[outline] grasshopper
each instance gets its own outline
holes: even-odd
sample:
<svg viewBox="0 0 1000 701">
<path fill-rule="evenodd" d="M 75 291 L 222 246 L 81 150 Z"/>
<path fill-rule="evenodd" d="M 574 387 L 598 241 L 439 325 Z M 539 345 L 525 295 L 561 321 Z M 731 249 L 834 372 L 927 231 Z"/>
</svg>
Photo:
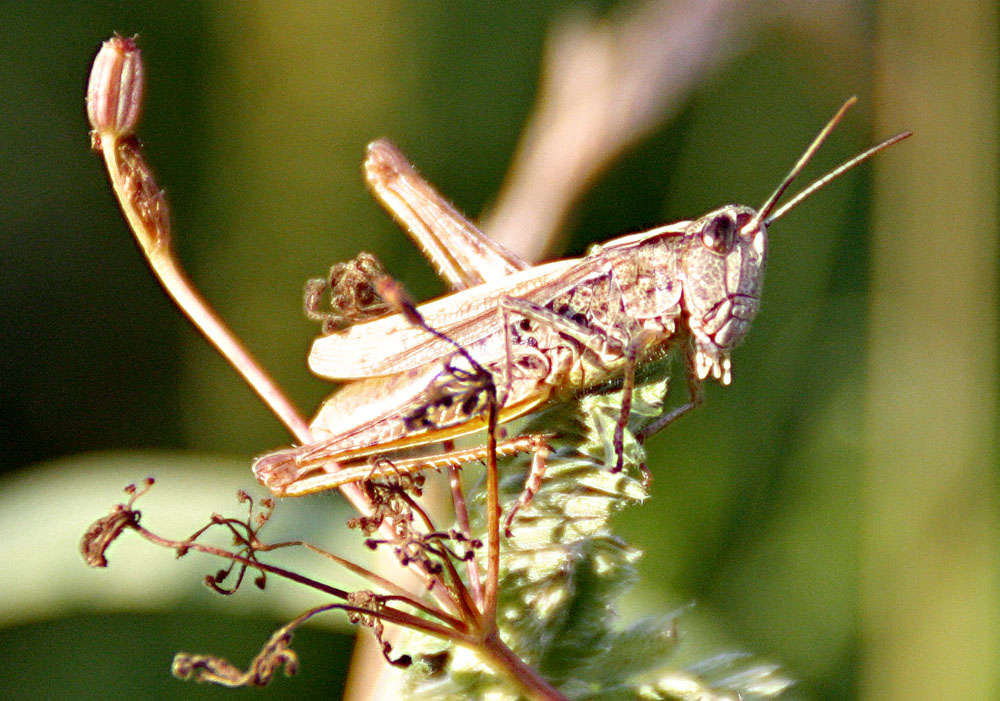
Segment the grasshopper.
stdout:
<svg viewBox="0 0 1000 701">
<path fill-rule="evenodd" d="M 391 143 L 379 140 L 369 145 L 364 170 L 372 192 L 409 233 L 453 291 L 417 307 L 425 325 L 413 324 L 413 314 L 392 313 L 373 291 L 385 273 L 371 255 L 334 268 L 330 282 L 311 282 L 306 291 L 307 313 L 326 322 L 309 355 L 309 367 L 318 376 L 347 383 L 325 401 L 310 425 L 315 442 L 265 455 L 253 464 L 256 478 L 278 496 L 298 496 L 380 476 L 387 470 L 416 471 L 484 459 L 484 447 L 412 456 L 421 448 L 485 430 L 485 396 L 492 390 L 498 423 L 506 423 L 559 399 L 620 381 L 624 390 L 620 417 L 615 430 L 616 471 L 622 468 L 624 431 L 629 417 L 637 367 L 679 346 L 685 349 L 688 399 L 635 433 L 640 442 L 702 403 L 702 382 L 711 377 L 726 386 L 731 382 L 731 352 L 747 333 L 759 309 L 767 249 L 767 228 L 800 202 L 843 173 L 911 134 L 904 132 L 865 151 L 812 183 L 778 209 L 778 201 L 854 101 L 851 97 L 818 134 L 776 190 L 758 210 L 742 205 L 726 205 L 691 221 L 680 221 L 598 244 L 583 257 L 532 266 L 487 237 L 428 185 Z M 497 442 L 498 454 L 535 453 L 521 505 L 527 501 L 540 482 L 547 450 L 546 436 L 526 435 Z M 324 315 L 317 307 L 325 287 L 331 292 L 336 313 Z M 493 386 L 483 384 L 483 370 Z"/>
</svg>

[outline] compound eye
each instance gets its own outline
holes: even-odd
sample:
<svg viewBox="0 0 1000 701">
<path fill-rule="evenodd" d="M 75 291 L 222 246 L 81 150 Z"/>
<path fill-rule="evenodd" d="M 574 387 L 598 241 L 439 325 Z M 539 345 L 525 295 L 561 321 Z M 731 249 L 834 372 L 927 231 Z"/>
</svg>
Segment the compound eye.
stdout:
<svg viewBox="0 0 1000 701">
<path fill-rule="evenodd" d="M 726 213 L 715 215 L 706 225 L 702 233 L 703 242 L 706 247 L 719 254 L 726 254 L 733 248 L 737 234 L 736 222 Z"/>
</svg>

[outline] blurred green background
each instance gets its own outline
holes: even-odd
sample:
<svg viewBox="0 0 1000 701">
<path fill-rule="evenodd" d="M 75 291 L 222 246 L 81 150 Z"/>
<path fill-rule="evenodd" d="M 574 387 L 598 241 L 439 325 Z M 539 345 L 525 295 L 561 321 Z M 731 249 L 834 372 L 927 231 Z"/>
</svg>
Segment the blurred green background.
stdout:
<svg viewBox="0 0 1000 701">
<path fill-rule="evenodd" d="M 214 652 L 244 664 L 282 618 L 316 601 L 279 587 L 222 600 L 199 584 L 216 563 L 180 561 L 137 542 L 115 544 L 109 571 L 87 570 L 77 553 L 78 535 L 116 501 L 124 484 L 154 473 L 159 485 L 140 505 L 152 526 L 176 535 L 192 531 L 213 511 L 236 513 L 235 488 L 254 488 L 249 459 L 291 438 L 162 295 L 133 243 L 88 140 L 82 97 L 91 58 L 109 33 L 139 34 L 147 71 L 147 99 L 140 136 L 171 205 L 178 253 L 201 290 L 300 405 L 310 412 L 329 389 L 303 365 L 315 327 L 300 314 L 301 283 L 363 249 L 373 251 L 418 299 L 442 293 L 443 286 L 365 190 L 359 168 L 367 141 L 388 135 L 461 210 L 477 217 L 495 198 L 535 98 L 546 35 L 569 10 L 622 11 L 629 3 L 571 2 L 500 3 L 10 2 L 0 6 L 2 120 L 0 191 L 4 468 L 0 515 L 4 546 L 0 582 L 0 649 L 5 661 L 0 697 L 187 698 L 225 693 L 170 679 L 167 668 L 175 650 Z M 997 365 L 997 30 L 995 2 L 969 2 L 947 12 L 930 3 L 753 3 L 756 20 L 736 26 L 726 56 L 671 103 L 671 117 L 608 168 L 582 197 L 552 255 L 580 255 L 589 243 L 668 221 L 691 218 L 725 202 L 761 203 L 814 134 L 847 96 L 860 100 L 809 171 L 816 175 L 879 139 L 909 127 L 918 135 L 817 196 L 773 228 L 763 309 L 745 345 L 735 353 L 733 386 L 708 388 L 706 405 L 649 443 L 654 498 L 620 516 L 621 535 L 645 552 L 642 580 L 621 611 L 625 616 L 660 614 L 690 603 L 680 631 L 706 650 L 746 650 L 779 663 L 798 680 L 792 698 L 998 698 Z M 339 695 L 351 640 L 340 630 L 309 629 L 296 638 L 304 672 L 263 692 L 269 696 Z M 328 543 L 327 523 L 344 520 L 338 497 L 324 495 L 282 504 L 273 536 L 311 529 Z"/>
</svg>

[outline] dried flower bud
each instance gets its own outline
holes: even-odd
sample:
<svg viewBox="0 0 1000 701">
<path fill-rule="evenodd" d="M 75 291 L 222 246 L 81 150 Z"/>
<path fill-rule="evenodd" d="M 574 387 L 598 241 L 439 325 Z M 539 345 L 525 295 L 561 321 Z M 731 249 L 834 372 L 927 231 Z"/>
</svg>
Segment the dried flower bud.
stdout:
<svg viewBox="0 0 1000 701">
<path fill-rule="evenodd" d="M 144 87 L 144 71 L 141 56 L 135 38 L 122 37 L 117 34 L 103 43 L 93 63 L 86 96 L 88 118 L 98 138 L 105 134 L 114 138 L 126 137 L 134 132 L 139 116 Z"/>
</svg>

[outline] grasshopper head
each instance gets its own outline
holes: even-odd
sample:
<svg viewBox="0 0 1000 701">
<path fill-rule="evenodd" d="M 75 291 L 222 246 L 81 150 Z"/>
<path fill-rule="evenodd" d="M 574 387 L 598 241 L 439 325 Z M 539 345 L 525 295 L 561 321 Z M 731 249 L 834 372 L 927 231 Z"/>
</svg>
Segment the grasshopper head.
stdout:
<svg viewBox="0 0 1000 701">
<path fill-rule="evenodd" d="M 766 227 L 749 206 L 728 205 L 707 214 L 690 224 L 685 232 L 680 261 L 684 284 L 682 302 L 693 342 L 694 363 L 698 378 L 703 380 L 710 374 L 724 385 L 731 382 L 730 352 L 745 336 L 759 308 L 766 258 Z"/>
<path fill-rule="evenodd" d="M 693 339 L 694 366 L 699 380 L 711 374 L 723 384 L 729 384 L 731 377 L 730 352 L 746 334 L 758 310 L 765 266 L 767 242 L 766 231 L 768 226 L 820 189 L 877 153 L 910 136 L 911 132 L 903 132 L 868 149 L 819 178 L 780 207 L 776 205 L 787 188 L 802 170 L 825 139 L 857 99 L 853 97 L 846 101 L 811 143 L 774 192 L 757 211 L 742 205 L 730 205 L 711 212 L 688 225 L 681 246 L 680 272 L 683 277 L 682 307 Z"/>
</svg>

